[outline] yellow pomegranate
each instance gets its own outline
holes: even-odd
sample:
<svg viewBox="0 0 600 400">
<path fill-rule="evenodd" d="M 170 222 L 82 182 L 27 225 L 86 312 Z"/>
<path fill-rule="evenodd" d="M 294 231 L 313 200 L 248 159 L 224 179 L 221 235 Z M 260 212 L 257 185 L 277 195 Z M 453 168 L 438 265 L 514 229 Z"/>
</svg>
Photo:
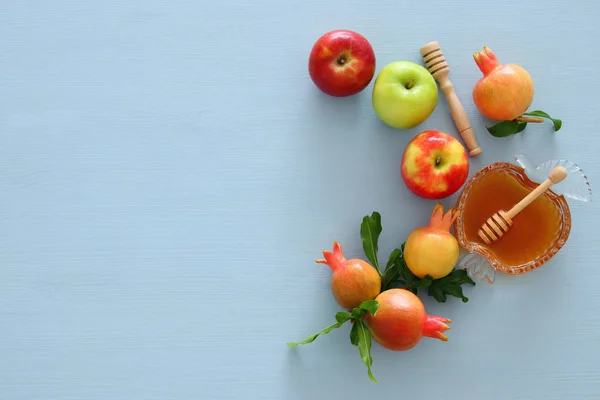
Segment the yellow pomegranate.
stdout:
<svg viewBox="0 0 600 400">
<path fill-rule="evenodd" d="M 450 233 L 450 229 L 457 216 L 457 212 L 452 208 L 444 214 L 444 210 L 443 205 L 437 203 L 434 208 L 430 220 L 429 225 L 420 227 L 411 232 L 406 241 L 404 251 L 404 259 L 407 266 L 414 275 L 420 278 L 430 275 L 434 279 L 440 279 L 450 274 L 453 270 L 458 260 L 459 254 L 459 244 L 455 237 Z"/>
</svg>

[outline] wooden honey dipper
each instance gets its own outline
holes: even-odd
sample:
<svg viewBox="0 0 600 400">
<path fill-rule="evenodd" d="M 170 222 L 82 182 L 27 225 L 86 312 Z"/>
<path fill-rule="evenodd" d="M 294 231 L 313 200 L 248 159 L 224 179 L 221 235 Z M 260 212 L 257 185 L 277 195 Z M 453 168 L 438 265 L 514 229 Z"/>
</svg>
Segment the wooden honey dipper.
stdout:
<svg viewBox="0 0 600 400">
<path fill-rule="evenodd" d="M 478 231 L 478 235 L 486 244 L 490 244 L 496 241 L 506 233 L 513 224 L 513 218 L 520 212 L 548 189 L 552 185 L 560 182 L 566 178 L 567 174 L 566 168 L 562 166 L 557 166 L 551 170 L 547 179 L 514 206 L 507 212 L 500 210 L 487 220 Z"/>
<path fill-rule="evenodd" d="M 453 85 L 449 79 L 449 75 L 450 69 L 438 42 L 434 41 L 427 44 L 420 48 L 420 52 L 425 62 L 427 68 L 434 78 L 439 84 L 446 98 L 455 124 L 461 137 L 469 150 L 469 154 L 472 158 L 482 153 L 482 149 L 478 145 L 474 132 L 464 109 L 454 90 Z"/>
</svg>

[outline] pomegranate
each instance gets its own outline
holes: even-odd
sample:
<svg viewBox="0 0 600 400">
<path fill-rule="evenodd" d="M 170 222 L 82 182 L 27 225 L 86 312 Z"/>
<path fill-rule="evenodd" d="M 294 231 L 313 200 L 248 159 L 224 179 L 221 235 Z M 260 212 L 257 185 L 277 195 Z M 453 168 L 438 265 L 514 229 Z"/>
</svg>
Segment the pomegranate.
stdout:
<svg viewBox="0 0 600 400">
<path fill-rule="evenodd" d="M 380 293 L 381 287 L 381 277 L 377 270 L 370 264 L 363 260 L 355 258 L 351 259 L 346 259 L 342 251 L 341 245 L 336 241 L 333 246 L 333 252 L 323 251 L 324 259 L 315 260 L 318 263 L 326 264 L 332 269 L 333 273 L 331 279 L 331 289 L 334 297 L 338 304 L 345 309 L 350 310 L 359 306 L 362 302 L 373 299 Z"/>
<path fill-rule="evenodd" d="M 385 348 L 395 351 L 403 351 L 411 349 L 419 343 L 422 337 L 427 337 L 447 341 L 447 337 L 443 333 L 451 328 L 447 325 L 451 320 L 437 316 L 427 316 L 424 305 L 416 295 L 405 289 L 390 289 L 379 294 L 375 299 L 379 304 L 379 308 L 375 316 L 368 314 L 366 318 L 374 339 Z"/>
<path fill-rule="evenodd" d="M 495 55 L 488 47 L 484 45 L 484 50 L 473 54 L 475 61 L 484 76 L 475 84 L 472 95 L 475 104 L 478 109 L 486 118 L 497 121 L 512 120 L 523 115 L 531 105 L 534 95 L 534 87 L 533 82 L 528 72 L 520 66 L 515 64 L 500 64 Z"/>
<path fill-rule="evenodd" d="M 458 215 L 456 211 L 452 208 L 444 214 L 443 204 L 437 203 L 434 207 L 430 220 L 429 225 L 417 228 L 410 233 L 405 244 L 404 255 L 404 259 L 409 270 L 417 277 L 422 278 L 429 274 L 433 279 L 439 279 L 448 275 L 453 271 L 458 260 L 460 247 L 457 240 L 450 232 L 451 227 Z"/>
</svg>

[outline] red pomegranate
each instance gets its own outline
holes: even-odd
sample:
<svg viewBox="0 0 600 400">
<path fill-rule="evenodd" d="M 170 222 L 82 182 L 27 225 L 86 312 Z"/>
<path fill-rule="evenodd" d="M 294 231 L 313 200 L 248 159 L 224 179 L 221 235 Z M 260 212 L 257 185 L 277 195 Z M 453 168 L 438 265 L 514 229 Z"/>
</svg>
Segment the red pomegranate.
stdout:
<svg viewBox="0 0 600 400">
<path fill-rule="evenodd" d="M 532 103 L 534 96 L 534 84 L 528 71 L 516 64 L 500 64 L 496 56 L 486 45 L 483 50 L 473 54 L 475 62 L 484 75 L 475 85 L 472 93 L 474 102 L 479 111 L 488 119 L 500 121 L 514 119 L 523 115 Z"/>
<path fill-rule="evenodd" d="M 390 289 L 379 294 L 375 299 L 380 305 L 375 317 L 368 313 L 367 322 L 372 331 L 373 338 L 381 345 L 389 350 L 400 351 L 409 350 L 418 344 L 422 337 L 427 337 L 447 341 L 447 337 L 443 333 L 451 328 L 447 325 L 451 320 L 437 316 L 428 316 L 421 300 L 413 293 L 405 289 Z"/>
<path fill-rule="evenodd" d="M 323 251 L 324 259 L 315 260 L 316 262 L 329 265 L 333 272 L 331 279 L 331 290 L 338 304 L 345 309 L 349 310 L 359 306 L 362 302 L 373 299 L 380 293 L 381 287 L 381 278 L 377 270 L 371 265 L 365 261 L 356 258 L 352 259 L 346 259 L 338 242 L 334 242 L 333 248 L 333 252 Z"/>
</svg>

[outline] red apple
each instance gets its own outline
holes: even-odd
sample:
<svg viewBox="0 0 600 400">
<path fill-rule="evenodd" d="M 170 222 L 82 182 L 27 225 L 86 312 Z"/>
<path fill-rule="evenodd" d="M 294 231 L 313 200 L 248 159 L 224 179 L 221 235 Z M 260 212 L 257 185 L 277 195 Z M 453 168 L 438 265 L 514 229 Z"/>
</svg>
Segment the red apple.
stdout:
<svg viewBox="0 0 600 400">
<path fill-rule="evenodd" d="M 313 46 L 309 59 L 309 73 L 312 80 L 317 87 L 328 95 L 339 97 L 353 95 L 363 90 L 373 78 L 375 70 L 375 55 L 372 47 L 365 37 L 358 33 L 348 30 L 333 30 L 320 37 Z"/>
<path fill-rule="evenodd" d="M 404 152 L 401 163 L 401 175 L 408 188 L 417 196 L 429 199 L 442 199 L 455 193 L 466 181 L 469 171 L 469 162 L 467 152 L 463 145 L 454 137 L 446 133 L 434 130 L 427 130 L 414 137 L 408 144 Z"/>
</svg>

